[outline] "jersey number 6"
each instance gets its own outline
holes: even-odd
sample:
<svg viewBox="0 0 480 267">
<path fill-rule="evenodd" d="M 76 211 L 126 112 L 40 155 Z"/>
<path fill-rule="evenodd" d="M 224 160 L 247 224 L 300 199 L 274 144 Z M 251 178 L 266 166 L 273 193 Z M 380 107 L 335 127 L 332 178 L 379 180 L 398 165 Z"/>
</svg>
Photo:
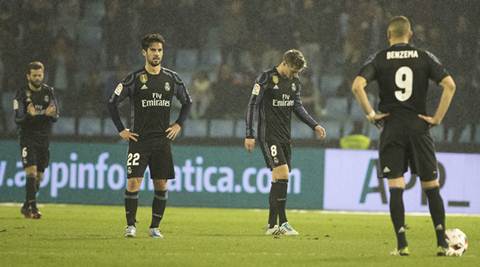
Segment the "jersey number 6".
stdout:
<svg viewBox="0 0 480 267">
<path fill-rule="evenodd" d="M 399 101 L 403 102 L 407 100 L 411 97 L 413 88 L 413 73 L 412 69 L 406 66 L 402 66 L 396 71 L 395 76 L 395 82 L 396 86 L 400 89 L 395 91 L 395 96 Z"/>
</svg>

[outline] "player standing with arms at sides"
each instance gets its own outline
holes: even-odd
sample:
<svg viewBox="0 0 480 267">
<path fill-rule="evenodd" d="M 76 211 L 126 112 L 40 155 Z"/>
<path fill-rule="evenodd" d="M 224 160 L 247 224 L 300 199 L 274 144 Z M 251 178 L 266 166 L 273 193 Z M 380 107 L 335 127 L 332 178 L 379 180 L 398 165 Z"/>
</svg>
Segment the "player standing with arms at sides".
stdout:
<svg viewBox="0 0 480 267">
<path fill-rule="evenodd" d="M 246 117 L 246 137 L 244 143 L 245 148 L 249 152 L 253 151 L 256 138 L 258 141 L 267 165 L 272 171 L 272 180 L 269 198 L 269 213 L 267 235 L 298 235 L 297 231 L 287 222 L 286 211 L 287 192 L 289 173 L 291 166 L 291 117 L 292 111 L 303 122 L 314 130 L 318 138 L 322 139 L 326 138 L 326 132 L 308 113 L 303 106 L 300 95 L 302 85 L 301 84 L 298 75 L 306 66 L 306 60 L 300 51 L 291 49 L 285 52 L 281 63 L 277 66 L 264 72 L 256 79 L 249 102 Z M 254 131 L 254 121 L 256 121 L 258 132 Z"/>
<path fill-rule="evenodd" d="M 391 19 L 388 26 L 387 34 L 390 47 L 376 53 L 368 59 L 353 82 L 352 90 L 369 121 L 383 127 L 381 132 L 379 148 L 380 167 L 384 178 L 388 178 L 388 183 L 390 190 L 390 212 L 397 240 L 397 249 L 391 254 L 404 256 L 409 255 L 409 251 L 405 233 L 405 211 L 403 201 L 403 193 L 405 186 L 404 174 L 409 166 L 412 172 L 420 177 L 422 187 L 427 196 L 429 208 L 437 238 L 437 256 L 450 255 L 445 237 L 445 211 L 443 201 L 440 195 L 434 144 L 429 132 L 430 127 L 440 124 L 446 113 L 453 97 L 455 90 L 455 84 L 453 79 L 435 56 L 429 52 L 416 48 L 408 43 L 413 35 L 409 20 L 402 15 Z M 433 117 L 426 114 L 426 102 L 429 79 L 442 86 L 443 91 L 439 105 Z M 367 84 L 376 80 L 379 86 L 379 113 L 375 112 L 368 100 L 365 90 Z"/>
<path fill-rule="evenodd" d="M 155 190 L 152 206 L 152 218 L 149 233 L 152 238 L 164 238 L 158 227 L 163 216 L 168 196 L 167 187 L 167 180 L 175 178 L 173 162 L 171 151 L 171 142 L 176 138 L 188 116 L 192 102 L 187 90 L 177 73 L 161 66 L 165 42 L 164 38 L 156 32 L 143 37 L 141 41 L 142 53 L 145 58 L 145 66 L 127 76 L 117 87 L 109 100 L 108 107 L 113 121 L 121 138 L 129 142 L 129 146 L 127 158 L 127 167 L 128 179 L 125 194 L 125 206 L 127 225 L 125 232 L 125 237 L 136 237 L 136 213 L 138 205 L 138 197 L 145 170 L 148 165 Z M 124 127 L 117 108 L 119 103 L 127 97 L 131 98 L 130 102 L 133 109 L 133 131 Z M 174 96 L 179 100 L 182 105 L 178 119 L 170 125 L 170 113 L 171 103 Z"/>
<path fill-rule="evenodd" d="M 36 195 L 39 190 L 44 171 L 47 167 L 49 162 L 49 141 L 52 125 L 59 118 L 58 107 L 53 88 L 43 83 L 44 81 L 44 65 L 40 62 L 32 62 L 28 64 L 26 77 L 28 84 L 18 90 L 13 103 L 13 107 L 15 114 L 15 121 L 18 126 L 19 140 L 20 144 L 22 161 L 26 176 L 26 199 L 21 209 L 21 213 L 27 218 L 40 219 L 42 215 L 38 209 L 36 201 Z"/>
</svg>

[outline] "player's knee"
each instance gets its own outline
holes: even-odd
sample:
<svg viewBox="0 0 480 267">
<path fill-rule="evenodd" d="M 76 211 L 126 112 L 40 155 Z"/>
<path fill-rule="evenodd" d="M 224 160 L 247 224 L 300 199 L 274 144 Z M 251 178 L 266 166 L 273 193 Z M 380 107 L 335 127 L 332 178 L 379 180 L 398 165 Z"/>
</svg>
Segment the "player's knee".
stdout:
<svg viewBox="0 0 480 267">
<path fill-rule="evenodd" d="M 399 178 L 388 179 L 388 182 L 389 188 L 400 188 L 404 189 L 405 187 L 405 181 L 403 177 L 397 177 Z"/>
<path fill-rule="evenodd" d="M 127 182 L 127 191 L 134 192 L 139 191 L 142 182 L 142 178 L 129 178 Z"/>
<path fill-rule="evenodd" d="M 288 165 L 285 164 L 277 167 L 272 170 L 272 178 L 278 180 L 283 180 L 288 179 L 289 174 L 289 170 Z"/>
<path fill-rule="evenodd" d="M 439 183 L 438 179 L 434 179 L 436 180 L 428 181 L 424 181 L 426 182 L 422 181 L 421 183 L 422 189 L 426 190 L 438 187 L 440 187 L 440 183 Z"/>
<path fill-rule="evenodd" d="M 168 187 L 168 180 L 166 179 L 157 179 L 159 180 L 154 180 L 154 187 L 156 191 L 167 191 Z"/>
<path fill-rule="evenodd" d="M 31 177 L 37 177 L 37 167 L 35 166 L 30 166 L 26 168 L 25 167 L 25 172 L 26 176 Z"/>
</svg>

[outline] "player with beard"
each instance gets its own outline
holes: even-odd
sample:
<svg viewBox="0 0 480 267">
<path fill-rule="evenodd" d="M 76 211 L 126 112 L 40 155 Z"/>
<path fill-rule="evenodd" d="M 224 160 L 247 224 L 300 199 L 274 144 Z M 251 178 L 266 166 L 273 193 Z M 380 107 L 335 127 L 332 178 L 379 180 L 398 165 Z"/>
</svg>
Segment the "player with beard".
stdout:
<svg viewBox="0 0 480 267">
<path fill-rule="evenodd" d="M 30 62 L 27 67 L 27 72 L 26 76 L 28 83 L 18 91 L 13 102 L 13 107 L 15 114 L 15 121 L 18 125 L 18 129 L 22 161 L 26 176 L 26 199 L 21 209 L 21 213 L 27 218 L 40 219 L 42 215 L 38 209 L 37 205 L 36 198 L 44 172 L 49 162 L 49 138 L 51 133 L 52 123 L 57 121 L 59 116 L 57 103 L 55 97 L 53 88 L 43 83 L 44 81 L 44 65 L 40 62 Z"/>
<path fill-rule="evenodd" d="M 183 82 L 177 73 L 161 66 L 164 50 L 165 40 L 159 33 L 145 35 L 141 41 L 142 53 L 145 58 L 145 66 L 127 76 L 116 88 L 109 100 L 108 107 L 113 121 L 121 138 L 130 142 L 127 157 L 127 166 L 128 180 L 125 195 L 125 206 L 127 225 L 125 232 L 125 237 L 136 237 L 136 213 L 138 205 L 138 197 L 145 170 L 148 165 L 155 190 L 152 206 L 152 218 L 149 231 L 149 235 L 154 238 L 164 238 L 159 229 L 160 222 L 163 217 L 168 196 L 167 191 L 167 180 L 175 178 L 174 168 L 171 150 L 171 142 L 177 137 L 189 113 L 192 101 L 188 92 Z M 121 121 L 117 105 L 128 96 L 133 110 L 133 130 L 127 129 Z M 170 115 L 171 103 L 174 96 L 179 100 L 182 105 L 178 119 L 170 125 Z"/>
</svg>

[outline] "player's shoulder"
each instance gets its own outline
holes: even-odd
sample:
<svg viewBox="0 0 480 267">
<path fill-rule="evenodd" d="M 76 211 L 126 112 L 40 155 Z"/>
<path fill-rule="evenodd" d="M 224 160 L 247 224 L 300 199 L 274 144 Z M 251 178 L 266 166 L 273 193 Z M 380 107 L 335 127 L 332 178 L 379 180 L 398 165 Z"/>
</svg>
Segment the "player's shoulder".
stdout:
<svg viewBox="0 0 480 267">
<path fill-rule="evenodd" d="M 369 55 L 365 60 L 363 64 L 365 66 L 373 63 L 387 53 L 388 49 L 386 48 L 387 49 L 382 49 L 375 52 Z"/>
<path fill-rule="evenodd" d="M 183 82 L 178 73 L 170 69 L 164 67 L 163 66 L 161 70 L 162 72 L 162 73 L 171 78 L 175 83 L 179 84 L 183 84 Z"/>
<path fill-rule="evenodd" d="M 42 85 L 42 89 L 50 93 L 54 93 L 54 87 L 49 85 L 45 83 L 43 84 Z"/>
<path fill-rule="evenodd" d="M 123 80 L 122 83 L 125 85 L 129 85 L 133 83 L 137 78 L 143 74 L 146 74 L 146 72 L 144 68 L 140 68 L 127 74 Z"/>
<path fill-rule="evenodd" d="M 256 81 L 257 84 L 263 85 L 267 83 L 271 78 L 272 80 L 274 76 L 277 76 L 277 80 L 278 78 L 278 74 L 275 68 L 273 68 L 265 70 L 258 75 Z"/>
</svg>

